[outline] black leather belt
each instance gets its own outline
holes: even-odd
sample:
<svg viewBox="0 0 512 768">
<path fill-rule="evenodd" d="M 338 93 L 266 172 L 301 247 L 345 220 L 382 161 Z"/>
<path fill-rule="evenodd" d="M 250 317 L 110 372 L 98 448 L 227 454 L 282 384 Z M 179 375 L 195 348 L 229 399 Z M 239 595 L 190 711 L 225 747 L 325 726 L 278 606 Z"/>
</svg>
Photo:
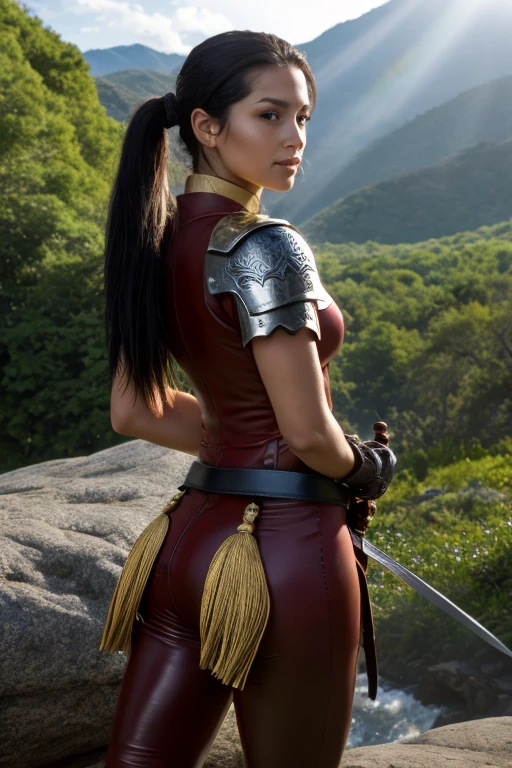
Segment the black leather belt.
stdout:
<svg viewBox="0 0 512 768">
<path fill-rule="evenodd" d="M 347 488 L 339 484 L 333 479 L 319 473 L 312 474 L 283 470 L 252 468 L 231 468 L 208 465 L 198 459 L 193 461 L 183 483 L 178 487 L 181 491 L 188 487 L 194 488 L 213 493 L 307 500 L 337 504 L 348 506 L 350 502 L 350 494 Z"/>
</svg>

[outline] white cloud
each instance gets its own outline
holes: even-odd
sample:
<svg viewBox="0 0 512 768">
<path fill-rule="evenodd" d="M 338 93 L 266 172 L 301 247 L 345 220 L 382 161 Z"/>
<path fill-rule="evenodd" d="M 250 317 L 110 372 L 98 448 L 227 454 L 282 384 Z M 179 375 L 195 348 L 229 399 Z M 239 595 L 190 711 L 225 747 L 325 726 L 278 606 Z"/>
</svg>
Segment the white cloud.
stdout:
<svg viewBox="0 0 512 768">
<path fill-rule="evenodd" d="M 325 0 L 259 0 L 255 2 L 244 2 L 240 0 L 200 0 L 201 8 L 210 10 L 229 18 L 235 29 L 250 29 L 256 31 L 272 32 L 295 44 L 308 42 L 340 22 L 360 16 L 375 7 L 383 4 L 390 0 Z M 169 0 L 169 7 L 185 7 L 196 4 L 199 0 Z M 152 0 L 146 0 L 147 5 Z"/>
<path fill-rule="evenodd" d="M 63 0 L 66 12 L 82 16 L 87 14 L 94 23 L 100 23 L 117 33 L 131 33 L 132 41 L 144 44 L 163 52 L 187 54 L 194 45 L 207 37 L 233 28 L 233 24 L 224 15 L 205 8 L 200 9 L 191 5 L 172 8 L 168 16 L 158 11 L 149 12 L 139 3 L 126 2 L 125 0 Z M 91 32 L 92 26 L 81 27 L 81 32 Z"/>
<path fill-rule="evenodd" d="M 101 48 L 140 43 L 167 53 L 187 54 L 192 47 L 207 37 L 231 29 L 245 29 L 272 32 L 295 44 L 308 42 L 338 23 L 361 15 L 389 0 L 290 0 L 259 0 L 255 3 L 232 0 L 28 0 L 36 13 L 66 39 L 75 43 L 83 50 L 92 46 Z"/>
<path fill-rule="evenodd" d="M 214 13 L 207 8 L 199 9 L 194 6 L 177 7 L 175 14 L 175 20 L 183 31 L 192 32 L 200 32 L 204 36 L 213 35 L 233 28 L 232 24 L 224 14 Z"/>
</svg>

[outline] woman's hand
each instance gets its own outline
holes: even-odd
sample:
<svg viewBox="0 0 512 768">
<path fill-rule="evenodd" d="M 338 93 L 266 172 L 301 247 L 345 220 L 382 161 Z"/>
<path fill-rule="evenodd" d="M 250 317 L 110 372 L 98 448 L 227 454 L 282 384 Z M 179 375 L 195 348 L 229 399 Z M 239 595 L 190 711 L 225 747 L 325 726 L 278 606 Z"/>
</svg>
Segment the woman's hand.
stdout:
<svg viewBox="0 0 512 768">
<path fill-rule="evenodd" d="M 374 500 L 381 497 L 387 489 L 393 477 L 396 457 L 389 447 L 381 442 L 373 441 L 362 441 L 353 435 L 345 435 L 346 439 L 352 448 L 356 461 L 353 470 L 346 476 L 339 478 L 337 481 L 347 486 L 354 495 L 362 499 L 369 499 Z"/>
</svg>

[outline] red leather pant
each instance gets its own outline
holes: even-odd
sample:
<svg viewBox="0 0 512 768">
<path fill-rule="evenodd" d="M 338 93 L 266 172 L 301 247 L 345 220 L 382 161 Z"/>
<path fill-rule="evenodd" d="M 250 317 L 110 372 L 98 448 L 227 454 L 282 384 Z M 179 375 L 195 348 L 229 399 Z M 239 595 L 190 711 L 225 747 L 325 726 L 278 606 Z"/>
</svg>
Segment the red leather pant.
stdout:
<svg viewBox="0 0 512 768">
<path fill-rule="evenodd" d="M 231 688 L 199 667 L 200 647 L 199 622 L 202 591 L 210 561 L 220 544 L 237 529 L 250 497 L 219 495 L 189 489 L 171 515 L 171 525 L 156 561 L 139 608 L 143 621 L 135 622 L 131 650 L 118 701 L 105 768 L 202 768 L 230 704 L 234 704 L 246 768 L 338 768 L 350 729 L 360 629 L 360 589 L 353 547 L 345 520 L 345 508 L 331 504 L 277 499 L 253 499 L 260 504 L 254 534 L 258 542 L 270 592 L 271 606 L 269 621 L 243 691 Z"/>
</svg>

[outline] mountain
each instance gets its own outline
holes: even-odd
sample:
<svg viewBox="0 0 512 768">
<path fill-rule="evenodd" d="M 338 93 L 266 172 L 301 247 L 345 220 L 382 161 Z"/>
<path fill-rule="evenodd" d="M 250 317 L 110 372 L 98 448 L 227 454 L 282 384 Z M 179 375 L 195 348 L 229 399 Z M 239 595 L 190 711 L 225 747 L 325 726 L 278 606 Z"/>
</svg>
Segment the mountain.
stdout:
<svg viewBox="0 0 512 768">
<path fill-rule="evenodd" d="M 93 77 L 100 77 L 121 70 L 151 70 L 162 73 L 168 73 L 180 68 L 186 57 L 178 54 L 165 54 L 140 44 L 116 46 L 106 49 L 91 49 L 85 52 L 83 56 L 90 66 L 90 72 Z"/>
<path fill-rule="evenodd" d="M 358 154 L 373 142 L 418 116 L 453 99 L 461 93 L 512 73 L 512 3 L 501 0 L 392 0 L 356 19 L 336 25 L 312 41 L 296 46 L 305 52 L 315 74 L 318 88 L 318 102 L 308 129 L 308 142 L 301 173 L 292 189 L 286 195 L 264 191 L 263 203 L 272 215 L 287 218 L 294 222 L 302 221 L 355 188 L 337 189 L 335 182 Z M 92 74 L 99 75 L 121 69 L 139 69 L 169 72 L 182 65 L 184 56 L 163 54 L 141 45 L 87 51 L 84 55 L 92 68 Z M 114 94 L 102 83 L 102 98 L 116 102 L 110 108 L 125 114 L 129 98 L 127 93 Z M 477 135 L 468 141 L 495 140 L 493 136 Z M 421 159 L 422 164 L 433 162 L 443 155 Z M 468 114 L 468 121 L 481 119 L 479 114 Z M 377 180 L 378 176 L 362 180 L 366 183 Z M 460 145 L 452 147 L 450 151 L 460 150 Z M 412 169 L 406 165 L 398 172 Z"/>
<path fill-rule="evenodd" d="M 122 70 L 95 79 L 98 93 L 101 102 L 106 109 L 109 116 L 119 121 L 126 121 L 137 106 L 146 99 L 152 96 L 162 96 L 170 90 L 174 90 L 176 81 L 176 73 L 162 73 L 153 71 L 137 70 Z"/>
<path fill-rule="evenodd" d="M 319 94 L 317 106 L 308 127 L 308 141 L 303 164 L 304 174 L 298 177 L 294 188 L 285 195 L 264 192 L 263 199 L 272 215 L 288 218 L 295 222 L 303 220 L 319 210 L 320 194 L 325 205 L 333 179 L 353 160 L 354 156 L 371 142 L 418 115 L 453 98 L 463 91 L 512 73 L 512 3 L 499 0 L 393 0 L 357 19 L 337 25 L 314 40 L 298 47 L 305 51 L 316 76 Z"/>
<path fill-rule="evenodd" d="M 121 122 L 127 122 L 134 111 L 143 101 L 153 96 L 162 96 L 170 90 L 174 90 L 177 72 L 168 73 L 140 70 L 122 70 L 95 79 L 98 96 L 108 115 Z M 173 127 L 169 134 L 171 145 L 171 188 L 174 195 L 183 192 L 183 183 L 190 170 L 190 159 L 183 145 L 179 140 L 178 129 Z"/>
<path fill-rule="evenodd" d="M 317 243 L 325 242 L 340 243 L 373 241 L 383 243 L 415 242 L 452 234 L 507 220 L 512 216 L 512 140 L 498 144 L 478 144 L 432 166 L 364 188 L 329 206 L 305 222 L 301 228 L 305 235 Z"/>
<path fill-rule="evenodd" d="M 362 187 L 431 165 L 472 145 L 481 142 L 500 143 L 512 137 L 512 76 L 507 76 L 467 91 L 442 105 L 425 112 L 374 142 L 355 157 L 315 199 L 315 205 L 321 208 L 329 205 L 333 198 L 337 200 Z"/>
</svg>

